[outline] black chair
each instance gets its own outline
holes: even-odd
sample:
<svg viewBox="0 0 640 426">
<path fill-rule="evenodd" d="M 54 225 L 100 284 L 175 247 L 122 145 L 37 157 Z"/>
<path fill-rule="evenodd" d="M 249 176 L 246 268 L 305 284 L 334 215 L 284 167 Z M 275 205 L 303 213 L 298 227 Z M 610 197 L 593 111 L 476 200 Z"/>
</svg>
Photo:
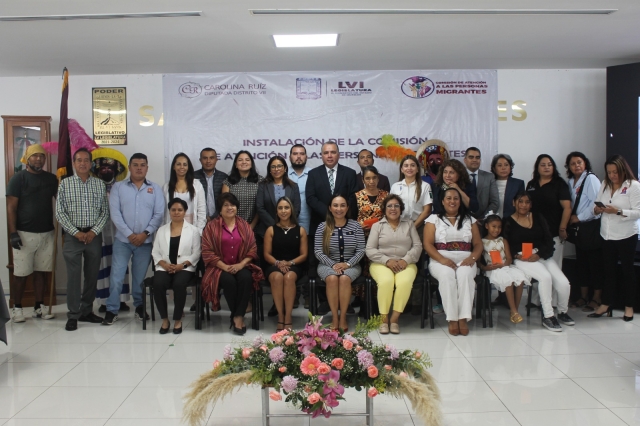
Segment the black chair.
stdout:
<svg viewBox="0 0 640 426">
<path fill-rule="evenodd" d="M 193 277 L 187 285 L 186 287 L 194 287 L 196 303 L 196 316 L 195 329 L 200 330 L 202 329 L 202 318 L 203 320 L 202 305 L 201 282 L 202 278 L 199 275 L 199 269 L 197 269 Z M 151 320 L 155 322 L 155 316 L 153 286 L 153 276 L 151 277 L 147 277 L 143 282 L 143 298 L 142 296 L 143 304 L 143 312 L 146 312 L 146 293 L 148 288 L 149 301 L 151 312 Z M 143 330 L 146 330 L 146 315 L 143 315 Z"/>
<path fill-rule="evenodd" d="M 357 279 L 352 282 L 352 286 L 360 285 L 364 285 L 365 291 L 365 300 L 367 312 L 365 319 L 369 319 L 371 317 L 372 307 L 372 291 L 373 281 L 371 278 L 360 275 Z M 317 315 L 318 306 L 317 289 L 319 287 L 325 287 L 327 284 L 318 277 L 309 277 L 310 293 L 310 310 L 313 315 Z"/>
</svg>

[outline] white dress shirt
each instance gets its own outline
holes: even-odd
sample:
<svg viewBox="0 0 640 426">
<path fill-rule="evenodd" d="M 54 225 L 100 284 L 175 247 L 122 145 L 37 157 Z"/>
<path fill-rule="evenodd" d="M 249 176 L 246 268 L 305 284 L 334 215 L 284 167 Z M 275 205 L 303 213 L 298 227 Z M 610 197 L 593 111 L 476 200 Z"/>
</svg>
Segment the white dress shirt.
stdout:
<svg viewBox="0 0 640 426">
<path fill-rule="evenodd" d="M 415 221 L 422 213 L 424 206 L 434 203 L 430 185 L 423 181 L 421 187 L 421 193 L 419 198 L 416 202 L 416 180 L 410 184 L 407 184 L 405 180 L 403 180 L 393 184 L 391 187 L 391 194 L 398 194 L 406 206 L 401 217 L 408 220 Z"/>
<path fill-rule="evenodd" d="M 611 205 L 622 210 L 622 215 L 602 213 L 601 236 L 607 240 L 621 240 L 632 236 L 638 233 L 638 227 L 637 220 L 640 219 L 640 183 L 635 180 L 629 180 L 624 182 L 618 190 L 611 194 L 611 189 L 607 187 L 603 180 L 596 199 L 606 205 Z"/>
</svg>

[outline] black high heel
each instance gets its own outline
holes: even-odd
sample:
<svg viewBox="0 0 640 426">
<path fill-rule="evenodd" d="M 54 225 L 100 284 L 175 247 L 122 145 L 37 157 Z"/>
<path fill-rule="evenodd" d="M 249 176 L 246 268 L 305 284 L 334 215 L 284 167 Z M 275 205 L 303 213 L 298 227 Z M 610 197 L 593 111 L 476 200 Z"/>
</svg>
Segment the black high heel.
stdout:
<svg viewBox="0 0 640 426">
<path fill-rule="evenodd" d="M 627 316 L 623 316 L 623 320 L 626 322 L 634 321 L 633 320 L 634 316 L 633 315 L 629 317 Z"/>
<path fill-rule="evenodd" d="M 592 314 L 587 315 L 587 317 L 592 318 L 597 318 L 601 317 L 606 314 L 606 317 L 612 317 L 612 308 L 611 306 L 604 312 L 599 314 L 595 312 L 591 313 Z"/>
</svg>

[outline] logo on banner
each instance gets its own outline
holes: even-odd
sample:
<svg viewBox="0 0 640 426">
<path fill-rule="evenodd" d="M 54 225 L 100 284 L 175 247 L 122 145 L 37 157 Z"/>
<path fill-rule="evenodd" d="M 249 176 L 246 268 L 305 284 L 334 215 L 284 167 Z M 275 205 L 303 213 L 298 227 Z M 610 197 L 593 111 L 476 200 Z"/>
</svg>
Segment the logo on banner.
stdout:
<svg viewBox="0 0 640 426">
<path fill-rule="evenodd" d="M 351 82 L 347 81 L 340 81 L 337 88 L 332 88 L 330 93 L 335 95 L 350 96 L 360 96 L 364 94 L 372 94 L 372 90 L 365 87 L 364 81 L 355 81 Z"/>
<path fill-rule="evenodd" d="M 200 84 L 193 82 L 188 82 L 183 84 L 179 88 L 179 94 L 183 97 L 189 98 L 193 98 L 199 96 L 202 92 L 202 87 Z"/>
<path fill-rule="evenodd" d="M 401 85 L 402 93 L 408 97 L 416 99 L 426 98 L 434 92 L 434 85 L 433 81 L 426 77 L 420 76 L 414 76 L 406 79 Z"/>
<path fill-rule="evenodd" d="M 297 99 L 305 100 L 312 99 L 321 99 L 321 78 L 296 78 L 296 95 Z"/>
</svg>

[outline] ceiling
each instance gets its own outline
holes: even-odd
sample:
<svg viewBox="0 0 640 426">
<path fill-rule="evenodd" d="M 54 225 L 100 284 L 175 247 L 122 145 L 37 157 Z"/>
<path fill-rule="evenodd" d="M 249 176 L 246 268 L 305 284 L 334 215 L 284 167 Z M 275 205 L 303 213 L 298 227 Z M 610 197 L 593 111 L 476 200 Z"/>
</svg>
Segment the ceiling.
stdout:
<svg viewBox="0 0 640 426">
<path fill-rule="evenodd" d="M 640 1 L 636 0 L 392 0 L 325 0 L 316 2 L 299 0 L 107 0 L 103 1 L 71 0 L 1 0 L 0 16 L 47 15 L 102 13 L 184 11 L 203 11 L 202 17 L 18 22 L 0 22 L 0 76 L 57 75 L 65 65 L 75 74 L 121 74 L 328 70 L 412 69 L 447 69 L 480 68 L 484 69 L 597 68 L 640 61 Z M 365 9 L 521 8 L 526 9 L 620 9 L 611 15 L 560 15 L 556 16 L 484 15 L 460 15 L 254 16 L 249 9 L 296 9 L 300 8 Z M 275 49 L 271 34 L 323 33 L 336 32 L 340 34 L 339 46 L 330 48 Z"/>
</svg>

